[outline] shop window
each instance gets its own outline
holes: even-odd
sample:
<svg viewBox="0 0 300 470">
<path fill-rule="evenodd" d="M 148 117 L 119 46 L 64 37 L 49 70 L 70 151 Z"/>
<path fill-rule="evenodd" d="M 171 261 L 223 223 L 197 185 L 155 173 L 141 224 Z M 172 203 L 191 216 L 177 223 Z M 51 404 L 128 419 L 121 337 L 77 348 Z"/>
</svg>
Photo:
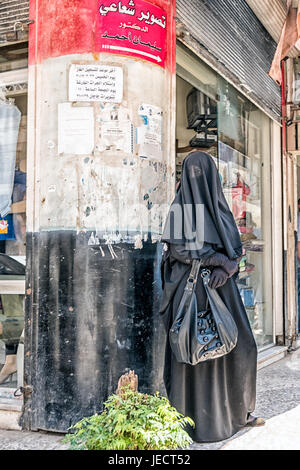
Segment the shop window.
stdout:
<svg viewBox="0 0 300 470">
<path fill-rule="evenodd" d="M 225 196 L 235 218 L 240 234 L 243 246 L 243 255 L 240 265 L 238 285 L 258 347 L 263 348 L 273 343 L 272 267 L 271 194 L 270 119 L 244 96 L 198 58 L 180 46 L 177 55 L 177 109 L 176 132 L 176 180 L 180 179 L 182 162 L 197 141 L 197 147 L 211 154 L 217 165 Z M 196 123 L 191 107 L 198 116 L 201 126 L 191 126 L 191 115 Z M 205 122 L 207 127 L 205 132 Z"/>
<path fill-rule="evenodd" d="M 27 42 L 0 47 L 0 370 L 0 399 L 10 398 L 14 390 L 23 384 L 23 350 L 26 248 L 26 158 L 27 136 L 27 67 L 28 47 Z"/>
</svg>

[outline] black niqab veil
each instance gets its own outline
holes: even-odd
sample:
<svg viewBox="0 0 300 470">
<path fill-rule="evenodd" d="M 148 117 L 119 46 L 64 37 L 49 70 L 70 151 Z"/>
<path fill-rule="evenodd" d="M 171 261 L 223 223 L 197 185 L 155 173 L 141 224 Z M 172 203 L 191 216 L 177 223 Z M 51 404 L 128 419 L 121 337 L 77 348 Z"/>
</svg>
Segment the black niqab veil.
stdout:
<svg viewBox="0 0 300 470">
<path fill-rule="evenodd" d="M 218 293 L 233 317 L 238 329 L 238 341 L 236 347 L 228 354 L 219 358 L 202 362 L 194 366 L 178 362 L 172 351 L 168 337 L 166 342 L 164 372 L 164 381 L 168 398 L 173 406 L 181 413 L 192 418 L 196 428 L 187 430 L 195 442 L 211 442 L 220 441 L 228 438 L 245 426 L 248 414 L 255 409 L 256 386 L 257 350 L 249 320 L 233 275 L 227 282 L 218 288 Z M 232 214 L 224 197 L 217 169 L 211 157 L 207 153 L 195 152 L 186 157 L 184 162 L 180 187 L 172 204 L 162 239 L 170 245 L 164 252 L 162 263 L 163 292 L 160 313 L 168 334 L 183 297 L 190 270 L 190 258 L 199 259 L 205 264 L 208 252 L 212 258 L 218 258 L 218 251 L 233 259 L 239 257 L 242 251 L 240 237 Z M 190 238 L 184 233 L 180 240 L 178 226 L 173 234 L 168 234 L 170 222 L 177 217 L 182 230 L 187 219 L 194 230 L 202 236 L 203 248 L 197 245 L 195 250 L 189 250 Z M 199 278 L 195 288 L 198 312 L 207 309 L 207 296 L 202 282 Z M 197 210 L 191 211 L 187 216 L 181 217 L 176 204 L 183 209 L 186 203 L 195 208 L 199 203 L 204 210 L 203 217 L 197 217 Z"/>
<path fill-rule="evenodd" d="M 234 219 L 224 196 L 217 168 L 212 158 L 209 154 L 202 152 L 193 152 L 186 157 L 183 163 L 181 180 L 180 185 L 175 198 L 171 205 L 169 213 L 162 238 L 163 242 L 185 245 L 186 247 L 190 246 L 192 240 L 188 234 L 192 232 L 197 234 L 197 241 L 205 242 L 215 246 L 226 253 L 231 260 L 240 257 L 242 253 L 242 246 L 239 233 Z M 196 209 L 197 205 L 203 205 L 203 217 L 198 217 Z M 192 259 L 198 257 L 197 249 L 192 249 L 191 254 Z M 186 223 L 190 224 L 191 232 L 186 229 Z M 183 216 L 178 215 L 179 207 Z"/>
</svg>

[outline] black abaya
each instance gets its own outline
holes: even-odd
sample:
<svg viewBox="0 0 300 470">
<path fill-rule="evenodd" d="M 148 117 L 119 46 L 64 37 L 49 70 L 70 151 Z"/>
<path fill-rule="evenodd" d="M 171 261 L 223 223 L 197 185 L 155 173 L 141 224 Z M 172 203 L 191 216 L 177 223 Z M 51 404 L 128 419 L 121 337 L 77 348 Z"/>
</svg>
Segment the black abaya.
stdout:
<svg viewBox="0 0 300 470">
<path fill-rule="evenodd" d="M 197 442 L 214 442 L 229 438 L 246 424 L 247 415 L 255 409 L 257 358 L 257 349 L 246 312 L 234 278 L 228 275 L 226 283 L 218 288 L 218 292 L 235 320 L 238 330 L 238 341 L 236 347 L 226 356 L 200 363 L 194 366 L 177 362 L 168 341 L 166 345 L 164 375 L 165 385 L 170 402 L 181 413 L 192 418 L 196 424 L 195 429 L 189 429 L 192 438 Z M 223 264 L 224 258 L 237 258 L 232 253 L 239 253 L 241 248 L 236 233 L 237 229 L 233 219 L 231 230 L 218 230 L 223 223 L 222 218 L 231 221 L 229 207 L 214 226 L 216 218 L 211 208 L 206 206 L 210 216 L 209 229 L 204 232 L 206 237 L 202 248 L 193 253 L 185 249 L 186 245 L 166 239 L 168 249 L 164 254 L 162 266 L 163 295 L 160 312 L 168 333 L 174 316 L 177 311 L 191 267 L 191 259 L 200 259 L 206 267 L 209 259 L 209 268 L 214 269 Z M 196 286 L 196 294 L 199 311 L 205 309 L 207 297 L 200 277 Z M 205 165 L 209 167 L 210 177 L 214 180 L 218 175 L 214 162 L 205 157 Z M 197 165 L 202 154 L 192 154 L 192 165 Z M 221 185 L 214 181 L 218 188 L 218 193 L 213 193 L 212 198 L 220 198 Z M 183 168 L 185 183 L 191 187 L 188 174 Z M 177 193 L 177 201 L 185 195 Z M 218 207 L 218 200 L 213 200 L 214 207 Z M 201 197 L 202 187 L 196 189 Z M 204 191 L 209 192 L 209 184 Z M 180 192 L 185 191 L 181 184 Z M 209 239 L 210 232 L 214 236 Z"/>
</svg>

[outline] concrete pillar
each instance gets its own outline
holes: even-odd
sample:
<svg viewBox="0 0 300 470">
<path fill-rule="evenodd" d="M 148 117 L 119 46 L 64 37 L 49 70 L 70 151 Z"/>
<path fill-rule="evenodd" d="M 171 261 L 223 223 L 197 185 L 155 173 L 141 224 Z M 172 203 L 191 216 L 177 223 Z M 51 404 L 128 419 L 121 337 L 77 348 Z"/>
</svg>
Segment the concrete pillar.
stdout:
<svg viewBox="0 0 300 470">
<path fill-rule="evenodd" d="M 25 383 L 34 390 L 27 398 L 23 426 L 34 429 L 64 430 L 78 419 L 100 410 L 103 402 L 116 388 L 119 375 L 133 368 L 139 377 L 139 388 L 150 393 L 162 388 L 164 336 L 158 312 L 160 289 L 159 265 L 161 250 L 159 237 L 174 190 L 175 99 L 174 92 L 176 38 L 174 24 L 175 0 L 124 0 L 117 2 L 102 0 L 30 0 L 30 17 L 35 23 L 30 26 L 28 182 L 27 297 L 25 355 Z"/>
</svg>

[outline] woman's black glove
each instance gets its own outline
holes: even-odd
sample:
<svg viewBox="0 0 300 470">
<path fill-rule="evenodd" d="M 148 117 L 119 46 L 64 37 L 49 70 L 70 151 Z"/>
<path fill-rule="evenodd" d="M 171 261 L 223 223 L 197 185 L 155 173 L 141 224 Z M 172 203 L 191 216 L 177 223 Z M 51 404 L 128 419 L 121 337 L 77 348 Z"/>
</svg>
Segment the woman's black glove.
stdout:
<svg viewBox="0 0 300 470">
<path fill-rule="evenodd" d="M 222 267 L 226 272 L 228 275 L 228 277 L 232 277 L 238 270 L 238 265 L 237 261 L 233 260 L 231 260 L 228 258 L 226 262 L 222 265 Z"/>
<path fill-rule="evenodd" d="M 229 277 L 229 275 L 221 268 L 214 268 L 211 273 L 210 277 L 209 286 L 214 289 L 215 289 L 224 285 Z"/>
<path fill-rule="evenodd" d="M 228 277 L 231 277 L 238 269 L 238 265 L 237 261 L 233 260 L 230 260 L 227 256 L 220 253 L 216 253 L 216 254 L 203 259 L 202 262 L 202 266 L 213 267 L 222 267 L 224 271 L 228 274 Z"/>
</svg>

